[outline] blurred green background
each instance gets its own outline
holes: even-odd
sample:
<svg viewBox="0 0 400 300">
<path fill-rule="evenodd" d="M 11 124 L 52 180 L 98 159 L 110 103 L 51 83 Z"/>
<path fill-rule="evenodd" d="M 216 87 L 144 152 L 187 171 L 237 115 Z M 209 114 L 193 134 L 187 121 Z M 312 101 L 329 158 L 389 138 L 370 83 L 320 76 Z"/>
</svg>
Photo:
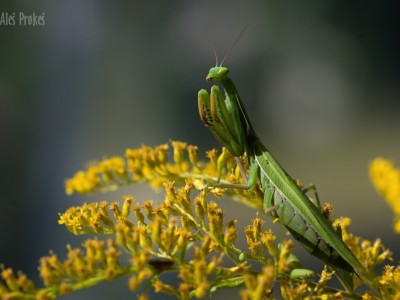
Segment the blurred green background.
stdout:
<svg viewBox="0 0 400 300">
<path fill-rule="evenodd" d="M 200 146 L 200 153 L 219 145 L 197 117 L 197 93 L 200 88 L 209 87 L 204 77 L 214 62 L 211 45 L 215 47 L 220 57 L 227 51 L 241 30 L 249 23 L 249 28 L 226 61 L 258 134 L 290 174 L 304 183 L 314 182 L 318 188 L 321 200 L 334 204 L 336 216 L 344 215 L 352 218 L 352 232 L 372 240 L 379 238 L 399 256 L 399 237 L 392 233 L 392 213 L 385 203 L 375 192 L 368 178 L 368 164 L 375 156 L 384 156 L 400 164 L 399 114 L 400 78 L 398 4 L 394 1 L 249 1 L 14 1 L 1 0 L 0 13 L 45 14 L 45 26 L 0 26 L 0 189 L 1 193 L 0 228 L 0 262 L 25 272 L 36 280 L 37 260 L 51 249 L 64 256 L 66 243 L 79 247 L 82 238 L 73 236 L 57 224 L 58 214 L 70 206 L 90 201 L 119 200 L 122 194 L 132 194 L 139 200 L 162 199 L 164 195 L 155 193 L 144 185 L 130 186 L 116 193 L 86 197 L 64 195 L 63 181 L 91 160 L 124 153 L 125 148 L 160 144 L 172 139 L 185 141 Z M 118 299 L 132 299 L 124 279 L 115 284 L 109 284 L 68 296 L 62 299 L 106 299 L 122 291 Z M 227 210 L 227 218 L 237 218 L 245 225 L 256 212 L 228 200 L 221 200 L 219 204 Z M 296 249 L 308 268 L 317 261 L 300 249 Z"/>
</svg>

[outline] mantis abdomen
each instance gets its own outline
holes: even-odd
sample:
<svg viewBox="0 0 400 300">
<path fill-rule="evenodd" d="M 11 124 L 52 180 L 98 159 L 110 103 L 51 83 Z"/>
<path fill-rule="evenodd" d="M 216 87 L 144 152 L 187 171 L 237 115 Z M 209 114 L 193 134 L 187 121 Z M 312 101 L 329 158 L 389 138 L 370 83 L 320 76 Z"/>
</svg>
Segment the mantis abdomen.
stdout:
<svg viewBox="0 0 400 300">
<path fill-rule="evenodd" d="M 327 264 L 331 266 L 340 268 L 349 272 L 353 272 L 353 267 L 346 262 L 333 247 L 328 244 L 304 218 L 295 208 L 291 206 L 290 201 L 288 201 L 279 189 L 273 188 L 274 190 L 271 198 L 270 195 L 270 191 L 265 190 L 270 188 L 267 184 L 264 189 L 264 197 L 270 197 L 270 199 L 264 199 L 264 205 L 270 207 L 277 207 L 277 209 L 271 211 L 271 215 L 276 218 L 279 218 L 279 222 L 284 225 L 294 238 L 301 243 L 306 250 L 311 254 L 317 257 Z"/>
<path fill-rule="evenodd" d="M 276 208 L 270 211 L 274 217 L 278 217 L 281 223 L 288 229 L 295 239 L 299 241 L 308 252 L 322 260 L 328 265 L 342 269 L 349 272 L 355 271 L 364 275 L 365 272 L 363 267 L 355 256 L 348 248 L 337 231 L 332 226 L 328 220 L 320 212 L 294 181 L 277 162 L 270 152 L 260 142 L 256 136 L 251 139 L 251 150 L 254 163 L 258 165 L 260 171 L 259 176 L 263 190 L 264 196 L 264 208 Z"/>
</svg>

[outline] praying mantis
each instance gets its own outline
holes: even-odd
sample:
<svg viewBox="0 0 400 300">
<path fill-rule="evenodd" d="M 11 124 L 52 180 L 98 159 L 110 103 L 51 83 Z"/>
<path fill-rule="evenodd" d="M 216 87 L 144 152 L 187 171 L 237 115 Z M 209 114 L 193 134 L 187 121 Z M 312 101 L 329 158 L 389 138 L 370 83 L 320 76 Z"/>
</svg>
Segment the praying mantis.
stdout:
<svg viewBox="0 0 400 300">
<path fill-rule="evenodd" d="M 301 189 L 263 144 L 255 132 L 233 81 L 228 77 L 229 69 L 218 64 L 211 68 L 206 78 L 207 82 L 219 82 L 224 89 L 225 98 L 217 85 L 213 85 L 209 94 L 205 89 L 201 89 L 198 94 L 198 105 L 200 118 L 220 142 L 236 159 L 246 153 L 249 164 L 249 173 L 248 178 L 242 171 L 242 175 L 247 183 L 243 185 L 225 185 L 230 188 L 252 189 L 260 182 L 263 194 L 263 206 L 266 212 L 279 220 L 288 230 L 292 235 L 307 251 L 335 269 L 339 279 L 347 290 L 351 291 L 353 287 L 351 273 L 355 273 L 370 287 L 375 290 L 373 283 L 368 278 L 367 271 L 356 257 L 343 241 L 340 235 L 305 194 L 305 190 Z"/>
</svg>

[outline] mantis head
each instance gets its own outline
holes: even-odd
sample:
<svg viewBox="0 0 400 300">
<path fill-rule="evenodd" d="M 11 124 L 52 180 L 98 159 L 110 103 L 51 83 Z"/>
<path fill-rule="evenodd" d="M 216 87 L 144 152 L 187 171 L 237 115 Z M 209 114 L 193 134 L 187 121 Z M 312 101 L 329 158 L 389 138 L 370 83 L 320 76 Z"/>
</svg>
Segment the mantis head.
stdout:
<svg viewBox="0 0 400 300">
<path fill-rule="evenodd" d="M 206 81 L 218 81 L 226 77 L 227 77 L 228 73 L 229 73 L 229 69 L 225 67 L 219 66 L 215 66 L 217 67 L 212 67 L 209 71 L 209 72 L 206 78 Z"/>
<path fill-rule="evenodd" d="M 225 67 L 221 67 L 226 59 L 227 59 L 229 55 L 240 39 L 249 26 L 249 24 L 247 24 L 238 36 L 233 44 L 223 58 L 220 64 L 218 62 L 218 58 L 215 50 L 212 46 L 212 48 L 216 61 L 216 66 L 211 68 L 205 80 L 209 82 L 214 81 L 220 81 L 226 78 L 229 72 L 229 69 Z"/>
</svg>

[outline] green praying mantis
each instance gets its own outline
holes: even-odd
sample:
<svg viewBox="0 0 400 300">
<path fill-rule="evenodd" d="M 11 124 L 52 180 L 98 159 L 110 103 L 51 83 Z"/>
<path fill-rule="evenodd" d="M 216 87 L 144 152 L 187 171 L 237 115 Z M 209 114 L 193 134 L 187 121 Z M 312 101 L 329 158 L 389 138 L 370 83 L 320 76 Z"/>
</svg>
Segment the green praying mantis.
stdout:
<svg viewBox="0 0 400 300">
<path fill-rule="evenodd" d="M 200 118 L 220 142 L 236 159 L 246 153 L 249 163 L 249 172 L 248 177 L 242 172 L 246 185 L 226 185 L 226 187 L 251 189 L 255 187 L 257 183 L 261 184 L 264 199 L 263 206 L 266 212 L 279 219 L 280 223 L 284 225 L 292 235 L 307 251 L 335 269 L 339 279 L 347 290 L 351 291 L 353 286 L 351 273 L 355 273 L 371 288 L 375 290 L 373 284 L 368 278 L 367 271 L 343 241 L 339 232 L 334 229 L 327 219 L 311 201 L 305 193 L 287 173 L 270 152 L 262 143 L 255 132 L 233 81 L 228 77 L 229 69 L 222 66 L 223 60 L 221 64 L 211 68 L 206 78 L 207 82 L 219 82 L 224 89 L 225 97 L 223 96 L 219 87 L 215 85 L 211 88 L 210 95 L 205 89 L 201 89 L 198 94 L 198 105 Z"/>
</svg>

